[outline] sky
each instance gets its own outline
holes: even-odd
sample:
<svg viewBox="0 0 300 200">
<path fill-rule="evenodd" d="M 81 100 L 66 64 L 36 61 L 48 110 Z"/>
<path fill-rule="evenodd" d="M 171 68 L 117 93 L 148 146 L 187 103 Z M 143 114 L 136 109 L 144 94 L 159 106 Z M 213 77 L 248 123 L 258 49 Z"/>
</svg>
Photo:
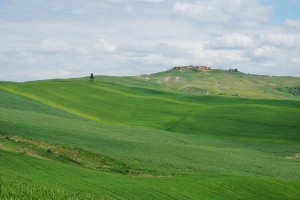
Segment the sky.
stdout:
<svg viewBox="0 0 300 200">
<path fill-rule="evenodd" d="M 90 75 L 131 76 L 161 72 L 177 66 L 188 65 L 203 65 L 218 69 L 236 68 L 241 72 L 253 74 L 283 76 L 300 76 L 300 0 L 0 0 L 0 80 L 21 82 L 26 81 L 46 79 L 81 77 Z"/>
</svg>

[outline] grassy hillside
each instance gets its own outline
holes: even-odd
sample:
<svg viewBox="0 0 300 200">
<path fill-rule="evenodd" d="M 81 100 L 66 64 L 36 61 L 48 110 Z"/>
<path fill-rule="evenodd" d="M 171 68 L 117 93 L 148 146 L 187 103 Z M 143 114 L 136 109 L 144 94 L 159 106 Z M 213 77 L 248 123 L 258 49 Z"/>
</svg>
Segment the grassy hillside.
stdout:
<svg viewBox="0 0 300 200">
<path fill-rule="evenodd" d="M 97 76 L 96 83 L 89 82 L 87 78 L 60 80 L 54 80 L 20 83 L 1 82 L 0 89 L 0 198 L 5 199 L 26 197 L 38 199 L 42 197 L 52 199 L 164 199 L 299 199 L 300 175 L 299 145 L 300 139 L 299 130 L 300 102 L 292 100 L 273 100 L 253 99 L 208 95 L 190 94 L 162 89 L 160 84 L 131 77 L 122 78 L 106 77 L 100 82 Z"/>
<path fill-rule="evenodd" d="M 24 196 L 38 198 L 42 196 L 52 198 L 64 199 L 65 197 L 72 198 L 99 199 L 103 198 L 120 199 L 124 198 L 129 199 L 151 198 L 160 199 L 196 199 L 200 197 L 204 199 L 227 199 L 236 198 L 259 199 L 297 199 L 299 195 L 299 160 L 286 158 L 286 156 L 294 156 L 299 148 L 293 145 L 271 144 L 262 144 L 250 142 L 220 140 L 201 136 L 186 135 L 160 131 L 139 127 L 105 125 L 72 115 L 63 111 L 52 108 L 33 100 L 1 90 L 2 103 L 1 108 L 1 128 L 0 149 L 1 159 L 0 163 L 1 173 L 1 197 L 6 198 L 12 197 L 16 198 Z"/>
<path fill-rule="evenodd" d="M 212 95 L 231 96 L 248 98 L 271 99 L 292 99 L 299 100 L 299 95 L 300 77 L 290 77 L 270 76 L 246 74 L 239 72 L 228 72 L 215 70 L 209 71 L 195 71 L 191 70 L 181 71 L 177 71 L 171 70 L 146 76 L 126 77 L 118 77 L 96 76 L 96 81 L 114 83 L 134 87 L 145 87 L 155 89 L 160 89 L 168 91 L 175 91 L 185 93 L 210 94 Z"/>
<path fill-rule="evenodd" d="M 286 77 L 255 75 L 251 75 L 238 72 L 227 72 L 214 70 L 210 71 L 193 71 L 169 71 L 152 75 L 148 77 L 153 81 L 182 92 L 211 94 L 249 98 L 272 99 L 299 99 L 299 95 L 294 95 L 297 93 L 290 93 L 284 88 L 288 87 L 293 88 L 300 86 L 300 78 L 296 77 Z"/>
<path fill-rule="evenodd" d="M 247 99 L 241 98 L 191 94 L 171 92 L 160 90 L 124 86 L 105 82 L 90 82 L 85 79 L 71 79 L 73 80 L 44 81 L 11 84 L 1 87 L 9 91 L 26 96 L 49 105 L 88 119 L 108 124 L 118 124 L 134 126 L 152 127 L 158 129 L 188 134 L 214 136 L 248 141 L 269 142 L 273 142 L 298 145 L 300 137 L 299 133 L 300 125 L 298 120 L 300 116 L 300 101 L 288 100 L 277 100 Z"/>
<path fill-rule="evenodd" d="M 6 174 L 0 180 L 1 191 L 0 195 L 1 199 L 10 199 L 10 197 L 18 199 L 31 197 L 33 199 L 63 199 L 66 197 L 70 199 L 200 199 L 298 199 L 299 195 L 299 182 L 283 180 L 276 180 L 262 177 L 217 175 L 196 175 L 169 177 L 136 177 L 122 176 L 115 174 L 109 174 L 80 168 L 63 164 L 35 159 L 21 155 L 0 151 L 1 156 L 0 164 L 1 170 L 0 174 Z M 10 169 L 2 166 L 6 166 L 10 165 Z"/>
</svg>

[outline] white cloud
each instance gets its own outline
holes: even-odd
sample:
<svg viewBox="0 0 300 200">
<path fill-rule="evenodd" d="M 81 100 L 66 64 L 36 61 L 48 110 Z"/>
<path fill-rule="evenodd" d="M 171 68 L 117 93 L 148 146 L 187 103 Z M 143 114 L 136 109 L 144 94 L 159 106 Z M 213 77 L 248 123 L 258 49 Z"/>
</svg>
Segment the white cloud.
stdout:
<svg viewBox="0 0 300 200">
<path fill-rule="evenodd" d="M 231 51 L 229 50 L 218 50 L 216 51 L 210 51 L 209 53 L 211 54 L 211 58 L 213 61 L 213 63 L 220 64 L 230 64 L 232 65 L 237 64 L 241 62 L 245 62 L 249 61 L 248 57 L 245 57 L 243 54 L 243 52 L 236 50 Z"/>
<path fill-rule="evenodd" d="M 180 47 L 176 46 L 171 46 L 165 43 L 160 43 L 157 47 L 155 52 L 157 52 L 162 55 L 168 57 L 182 57 L 182 58 L 186 57 L 190 57 L 192 56 L 189 52 L 190 49 Z"/>
<path fill-rule="evenodd" d="M 194 57 L 189 53 L 189 49 L 184 48 L 176 46 L 171 46 L 165 43 L 160 43 L 160 44 L 153 42 L 145 42 L 139 41 L 141 42 L 128 42 L 120 44 L 116 49 L 118 51 L 126 54 L 130 53 L 131 56 L 140 57 L 140 56 L 151 55 L 158 55 L 168 57 Z"/>
<path fill-rule="evenodd" d="M 300 57 L 294 57 L 293 59 L 292 57 L 292 62 L 296 63 L 300 63 Z"/>
<path fill-rule="evenodd" d="M 75 47 L 71 50 L 73 50 L 74 54 L 81 55 L 86 55 L 90 52 L 88 50 L 82 47 Z"/>
<path fill-rule="evenodd" d="M 194 4 L 182 3 L 178 2 L 174 4 L 173 9 L 171 14 L 173 18 L 178 18 L 189 19 L 207 22 L 228 21 L 229 17 L 222 12 L 222 11 L 215 7 Z"/>
<path fill-rule="evenodd" d="M 300 34 L 289 34 L 279 33 L 275 33 L 273 34 L 269 34 L 261 35 L 261 39 L 262 43 L 280 47 L 283 48 L 300 48 Z"/>
<path fill-rule="evenodd" d="M 78 15 L 78 14 L 82 14 L 86 11 L 85 10 L 79 9 L 75 9 L 71 11 L 73 12 L 71 13 Z"/>
<path fill-rule="evenodd" d="M 274 68 L 278 66 L 278 63 L 277 63 L 273 61 L 267 61 L 260 64 L 260 65 L 265 67 L 268 68 Z"/>
<path fill-rule="evenodd" d="M 257 48 L 253 51 L 253 55 L 257 57 L 271 57 L 273 55 L 274 47 L 272 46 L 263 46 L 259 48 Z"/>
<path fill-rule="evenodd" d="M 126 42 L 122 43 L 115 48 L 119 51 L 128 52 L 134 52 L 142 54 L 149 53 L 150 53 L 154 52 L 157 44 L 155 42 L 147 41 L 139 41 L 141 42 L 135 41 L 131 41 L 133 42 Z"/>
<path fill-rule="evenodd" d="M 66 70 L 59 70 L 55 72 L 55 77 L 64 78 L 70 78 L 71 72 Z"/>
<path fill-rule="evenodd" d="M 300 30 L 300 20 L 291 20 L 289 19 L 285 21 L 285 25 L 289 27 L 294 28 Z"/>
<path fill-rule="evenodd" d="M 101 39 L 99 43 L 98 41 L 98 43 L 94 45 L 94 47 L 96 50 L 100 50 L 106 52 L 112 52 L 116 49 L 115 48 L 114 46 L 109 44 L 106 40 L 102 39 Z"/>
<path fill-rule="evenodd" d="M 235 17 L 237 17 L 248 20 L 252 20 L 265 22 L 268 21 L 272 17 L 274 10 L 271 6 L 264 6 L 258 3 L 254 0 L 222 0 L 221 2 L 224 9 Z"/>
<path fill-rule="evenodd" d="M 133 12 L 133 7 L 131 6 L 125 6 L 124 9 L 124 13 L 129 14 Z"/>
<path fill-rule="evenodd" d="M 255 44 L 254 40 L 253 40 L 247 36 L 243 35 L 239 33 L 233 33 L 225 35 L 216 38 L 212 41 L 208 42 L 205 46 L 205 48 L 210 49 L 241 49 L 250 48 L 255 46 Z"/>
<path fill-rule="evenodd" d="M 70 50 L 70 46 L 65 42 L 66 41 L 60 40 L 45 39 L 41 41 L 39 45 L 39 50 L 44 53 L 59 53 L 66 52 Z"/>
</svg>

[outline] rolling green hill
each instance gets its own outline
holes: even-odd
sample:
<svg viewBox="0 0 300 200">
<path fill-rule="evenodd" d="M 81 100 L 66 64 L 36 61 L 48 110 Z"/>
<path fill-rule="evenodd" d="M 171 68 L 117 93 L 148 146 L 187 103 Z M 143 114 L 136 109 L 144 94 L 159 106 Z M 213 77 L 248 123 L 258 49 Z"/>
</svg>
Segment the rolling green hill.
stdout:
<svg viewBox="0 0 300 200">
<path fill-rule="evenodd" d="M 277 90 L 264 94 L 270 98 L 281 96 L 287 100 L 242 98 L 216 95 L 195 94 L 170 81 L 180 73 L 191 79 L 189 84 L 197 84 L 192 78 L 203 76 L 211 72 L 175 72 L 170 71 L 143 77 L 109 77 L 97 76 L 95 82 L 91 82 L 86 78 L 50 80 L 20 83 L 0 82 L 0 198 L 55 199 L 220 199 L 299 199 L 300 175 L 299 161 L 300 129 L 300 103 L 295 96 Z M 165 85 L 160 82 L 166 75 L 171 77 Z M 238 73 L 230 76 L 251 76 Z M 209 88 L 199 87 L 201 93 Z M 281 87 L 293 87 L 284 84 Z"/>
<path fill-rule="evenodd" d="M 239 72 L 231 72 L 215 70 L 207 71 L 200 71 L 188 70 L 184 71 L 168 70 L 170 71 L 161 72 L 147 76 L 125 77 L 96 76 L 96 81 L 112 83 L 133 87 L 139 87 L 164 90 L 173 92 L 205 94 L 227 96 L 231 96 L 247 98 L 268 99 L 292 99 L 299 100 L 299 95 L 300 77 L 269 76 L 248 74 L 246 74 Z"/>
<path fill-rule="evenodd" d="M 299 136 L 298 132 L 300 125 L 298 120 L 300 115 L 300 101 L 290 100 L 278 100 L 248 99 L 232 97 L 227 97 L 211 95 L 199 95 L 173 92 L 155 89 L 132 87 L 104 82 L 96 82 L 92 83 L 85 79 L 72 79 L 70 80 L 55 80 L 9 84 L 2 88 L 7 90 L 36 100 L 48 105 L 61 109 L 79 116 L 103 123 L 111 124 L 150 127 L 163 130 L 188 134 L 214 136 L 226 138 L 266 142 L 271 141 L 281 143 L 288 143 L 299 144 Z"/>
</svg>

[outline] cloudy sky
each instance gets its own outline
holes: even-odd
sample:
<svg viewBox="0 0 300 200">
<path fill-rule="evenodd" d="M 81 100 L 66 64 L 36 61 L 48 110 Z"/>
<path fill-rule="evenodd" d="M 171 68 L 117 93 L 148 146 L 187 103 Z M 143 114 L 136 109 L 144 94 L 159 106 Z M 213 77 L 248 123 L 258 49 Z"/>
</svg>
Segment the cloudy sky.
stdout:
<svg viewBox="0 0 300 200">
<path fill-rule="evenodd" d="M 300 76 L 300 0 L 0 0 L 0 80 L 21 81 L 56 78 L 82 77 L 91 74 L 121 76 L 148 74 L 166 70 L 175 66 L 186 65 L 205 65 L 215 68 L 236 68 L 242 72 L 254 74 Z"/>
</svg>

